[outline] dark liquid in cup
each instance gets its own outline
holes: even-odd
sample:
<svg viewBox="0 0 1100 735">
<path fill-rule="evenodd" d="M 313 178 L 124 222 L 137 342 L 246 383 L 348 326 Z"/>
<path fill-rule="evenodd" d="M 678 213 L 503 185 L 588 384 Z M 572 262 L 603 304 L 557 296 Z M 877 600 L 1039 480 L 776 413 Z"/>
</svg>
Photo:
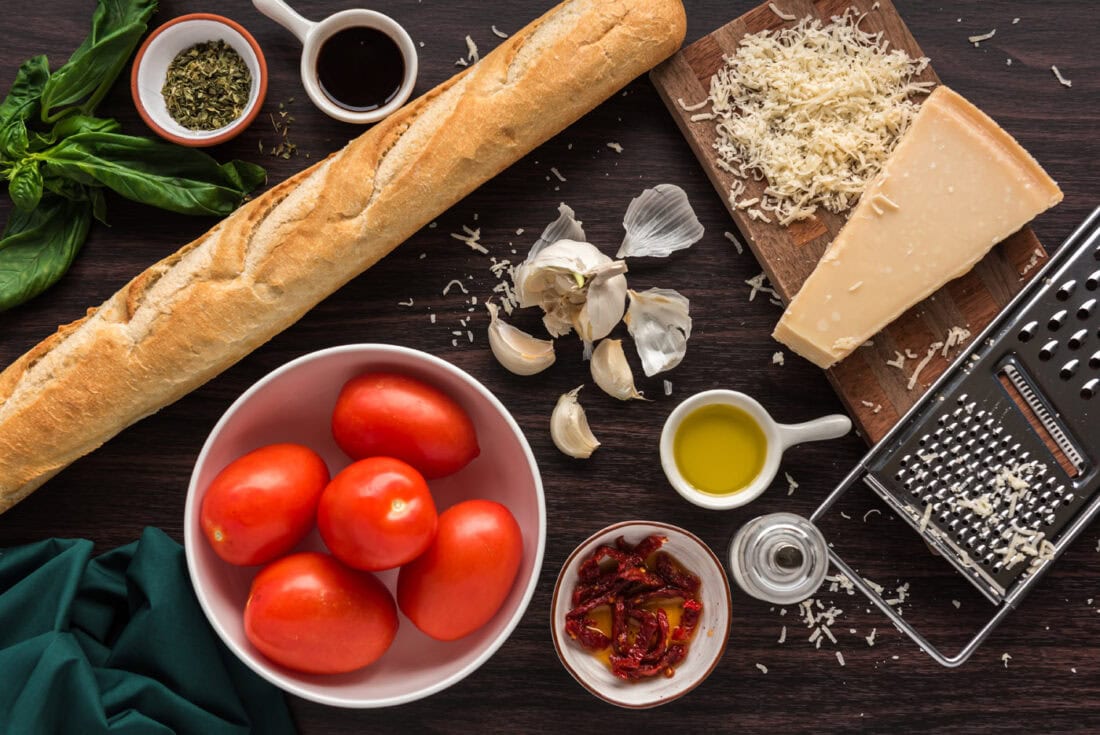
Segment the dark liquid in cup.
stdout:
<svg viewBox="0 0 1100 735">
<path fill-rule="evenodd" d="M 386 105 L 398 94 L 405 75 L 404 58 L 396 42 L 386 34 L 374 28 L 352 27 L 336 32 L 321 45 L 317 62 L 318 82 L 325 95 L 338 106 L 353 112 L 368 112 Z"/>
</svg>

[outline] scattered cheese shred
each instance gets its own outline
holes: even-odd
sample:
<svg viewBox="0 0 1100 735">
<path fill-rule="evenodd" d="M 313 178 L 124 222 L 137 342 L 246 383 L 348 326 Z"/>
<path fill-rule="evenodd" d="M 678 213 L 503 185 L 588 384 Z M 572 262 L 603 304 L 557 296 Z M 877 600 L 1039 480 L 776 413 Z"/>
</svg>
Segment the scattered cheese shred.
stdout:
<svg viewBox="0 0 1100 735">
<path fill-rule="evenodd" d="M 398 306 L 412 307 L 414 305 L 414 301 L 411 297 L 406 301 L 398 302 Z"/>
<path fill-rule="evenodd" d="M 678 98 L 677 102 L 685 112 L 693 112 L 702 109 L 709 104 L 711 100 L 707 99 L 691 105 L 687 105 L 682 98 Z"/>
<path fill-rule="evenodd" d="M 997 29 L 993 29 L 986 34 L 973 35 L 968 37 L 968 41 L 977 47 L 981 42 L 993 38 Z"/>
<path fill-rule="evenodd" d="M 551 167 L 550 170 L 553 175 L 561 182 L 566 182 L 567 180 L 560 172 L 556 167 Z"/>
<path fill-rule="evenodd" d="M 838 662 L 841 667 L 845 666 L 845 660 L 843 654 L 838 649 L 835 653 Z"/>
<path fill-rule="evenodd" d="M 755 665 L 763 674 L 767 674 L 768 672 L 768 668 L 764 665 L 760 663 L 756 663 Z"/>
<path fill-rule="evenodd" d="M 762 272 L 756 276 L 744 282 L 751 287 L 751 289 L 748 300 L 752 302 L 759 291 L 777 299 L 779 298 L 779 294 L 767 284 L 767 274 Z"/>
<path fill-rule="evenodd" d="M 449 291 L 453 286 L 457 286 L 461 290 L 463 294 L 468 294 L 468 291 L 460 280 L 457 279 L 453 279 L 447 283 L 442 292 L 442 295 L 448 295 Z"/>
<path fill-rule="evenodd" d="M 1008 668 L 1008 661 L 1012 659 L 1012 656 L 1006 652 L 1002 654 L 1001 659 L 1003 662 L 1006 669 Z"/>
<path fill-rule="evenodd" d="M 768 8 L 779 18 L 786 21 L 790 21 L 797 20 L 798 16 L 794 14 L 782 12 L 774 3 L 768 3 Z"/>
<path fill-rule="evenodd" d="M 787 626 L 783 625 L 781 629 L 780 638 L 779 636 L 778 643 L 781 644 L 785 643 L 787 635 Z"/>
<path fill-rule="evenodd" d="M 498 37 L 503 38 L 508 38 L 509 34 L 503 32 L 498 29 L 495 25 L 491 25 L 491 29 L 492 33 Z"/>
<path fill-rule="evenodd" d="M 615 152 L 619 154 L 623 153 L 623 146 L 616 142 L 607 142 L 606 146 L 611 149 Z"/>
<path fill-rule="evenodd" d="M 876 513 L 881 515 L 881 511 L 878 509 L 872 508 L 865 513 L 862 518 L 863 522 L 866 523 L 868 518 L 872 513 Z"/>
<path fill-rule="evenodd" d="M 920 374 L 931 361 L 935 355 L 945 344 L 937 341 L 930 345 L 926 354 L 917 365 L 907 384 L 907 390 L 912 390 L 918 383 Z"/>
<path fill-rule="evenodd" d="M 664 395 L 671 396 L 672 394 L 673 385 L 671 381 L 667 380 L 663 380 L 663 387 Z"/>
<path fill-rule="evenodd" d="M 909 96 L 930 92 L 931 83 L 912 81 L 928 64 L 927 58 L 913 59 L 900 49 L 890 49 L 881 34 L 865 32 L 858 27 L 860 16 L 851 8 L 827 25 L 806 16 L 794 27 L 745 35 L 736 51 L 711 79 L 709 98 L 712 113 L 717 117 L 715 144 L 719 165 L 739 178 L 730 194 L 738 199 L 748 177 L 767 180 L 761 206 L 747 214 L 762 221 L 771 211 L 782 226 L 812 217 L 818 205 L 837 213 L 849 208 L 879 169 L 917 112 L 917 105 Z"/>
<path fill-rule="evenodd" d="M 734 234 L 728 231 L 723 232 L 725 238 L 731 242 L 734 246 L 738 255 L 742 255 L 744 251 L 744 246 L 737 238 Z"/>
<path fill-rule="evenodd" d="M 1051 69 L 1053 73 L 1056 77 L 1059 83 L 1066 87 L 1072 87 L 1072 81 L 1064 77 L 1056 65 L 1052 65 Z"/>
<path fill-rule="evenodd" d="M 467 49 L 467 59 L 472 63 L 478 62 L 480 58 L 478 48 L 476 44 L 468 34 L 465 38 Z"/>
<path fill-rule="evenodd" d="M 772 364 L 783 366 L 785 362 L 784 354 L 782 351 L 778 351 L 773 354 L 772 359 Z"/>
<path fill-rule="evenodd" d="M 789 473 L 785 472 L 785 478 L 788 483 L 788 496 L 792 495 L 799 485 Z"/>
</svg>

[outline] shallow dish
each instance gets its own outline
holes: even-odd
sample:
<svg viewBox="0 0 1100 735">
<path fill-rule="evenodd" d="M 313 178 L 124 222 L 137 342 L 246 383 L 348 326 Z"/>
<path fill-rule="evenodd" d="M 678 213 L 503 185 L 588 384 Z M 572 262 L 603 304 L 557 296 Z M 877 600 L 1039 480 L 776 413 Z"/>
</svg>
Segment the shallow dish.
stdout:
<svg viewBox="0 0 1100 735">
<path fill-rule="evenodd" d="M 212 146 L 230 140 L 250 125 L 258 113 L 266 97 L 268 78 L 266 60 L 258 44 L 250 33 L 233 20 L 215 14 L 195 13 L 178 17 L 154 30 L 138 50 L 132 67 L 131 92 L 135 105 L 144 122 L 161 137 L 178 144 L 193 147 Z M 168 112 L 162 91 L 169 65 L 179 53 L 199 43 L 221 40 L 234 49 L 248 66 L 252 79 L 252 85 L 248 101 L 240 117 L 223 127 L 211 130 L 192 130 L 176 122 Z"/>
<path fill-rule="evenodd" d="M 545 544 L 545 499 L 536 463 L 524 435 L 503 405 L 483 386 L 465 372 L 432 355 L 401 347 L 369 344 L 336 347 L 303 356 L 271 372 L 246 391 L 223 415 L 203 446 L 192 475 L 185 508 L 184 535 L 188 569 L 198 600 L 214 629 L 233 652 L 254 671 L 286 691 L 327 705 L 363 708 L 389 706 L 416 700 L 449 687 L 474 671 L 502 645 L 525 612 L 537 582 Z M 345 381 L 367 370 L 395 371 L 428 382 L 454 398 L 473 420 L 481 450 L 480 456 L 456 474 L 428 482 L 439 511 L 473 497 L 498 501 L 509 508 L 523 531 L 523 558 L 511 592 L 496 615 L 484 627 L 455 642 L 439 642 L 424 635 L 402 614 L 395 643 L 376 663 L 352 673 L 336 675 L 313 675 L 296 672 L 269 661 L 245 638 L 242 614 L 253 578 L 261 567 L 235 567 L 218 558 L 203 534 L 199 520 L 202 497 L 215 475 L 232 460 L 258 447 L 275 442 L 299 442 L 316 450 L 325 460 L 333 476 L 350 462 L 331 437 L 330 416 L 338 394 Z M 294 551 L 324 549 L 318 534 L 314 531 Z M 376 574 L 392 592 L 396 586 L 397 569 Z"/>
<path fill-rule="evenodd" d="M 590 537 L 576 548 L 565 562 L 555 584 L 551 608 L 551 633 L 559 659 L 572 676 L 595 696 L 620 707 L 638 709 L 650 708 L 675 700 L 692 690 L 707 678 L 721 659 L 730 633 L 731 594 L 727 577 L 721 562 L 711 549 L 695 535 L 674 525 L 647 521 L 628 521 L 609 526 Z M 703 612 L 685 657 L 671 677 L 658 676 L 638 681 L 625 681 L 614 676 L 607 665 L 572 639 L 565 631 L 566 616 L 571 607 L 571 598 L 581 564 L 600 544 L 612 545 L 620 535 L 629 543 L 634 544 L 653 534 L 666 536 L 668 540 L 662 548 L 686 569 L 699 577 Z"/>
</svg>

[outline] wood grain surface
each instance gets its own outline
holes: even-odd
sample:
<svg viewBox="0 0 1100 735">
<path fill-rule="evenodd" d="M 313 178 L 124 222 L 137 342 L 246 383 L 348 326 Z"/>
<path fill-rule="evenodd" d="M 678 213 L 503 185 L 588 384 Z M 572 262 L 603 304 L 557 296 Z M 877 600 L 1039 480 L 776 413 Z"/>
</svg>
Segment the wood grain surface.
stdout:
<svg viewBox="0 0 1100 735">
<path fill-rule="evenodd" d="M 820 599 L 844 610 L 833 629 L 838 641 L 814 649 L 797 617 L 734 592 L 733 630 L 725 656 L 710 678 L 684 699 L 644 713 L 621 711 L 595 699 L 570 678 L 555 656 L 548 627 L 553 580 L 574 545 L 605 525 L 628 519 L 658 519 L 688 528 L 723 556 L 736 529 L 758 514 L 782 510 L 808 515 L 866 451 L 859 436 L 789 451 L 773 488 L 750 506 L 731 512 L 709 512 L 683 502 L 664 481 L 656 451 L 661 424 L 678 401 L 699 390 L 726 386 L 753 394 L 781 421 L 792 422 L 844 410 L 821 370 L 788 354 L 785 365 L 771 364 L 778 346 L 768 337 L 781 312 L 762 298 L 750 302 L 744 281 L 761 271 L 751 254 L 738 256 L 722 233 L 733 228 L 726 210 L 647 78 L 640 79 L 566 131 L 484 186 L 279 336 L 191 395 L 134 426 L 67 469 L 0 519 L 0 548 L 53 536 L 90 537 L 104 550 L 136 539 L 143 526 L 155 524 L 179 540 L 189 473 L 207 433 L 234 398 L 268 371 L 307 352 L 341 343 L 372 341 L 412 346 L 443 357 L 482 380 L 509 408 L 529 438 L 544 479 L 548 514 L 547 548 L 540 583 L 524 618 L 502 649 L 468 678 L 426 700 L 380 711 L 346 711 L 289 698 L 301 732 L 312 735 L 375 732 L 1009 732 L 1095 732 L 1100 730 L 1100 530 L 1088 530 L 965 668 L 944 671 L 859 599 L 825 589 Z M 458 277 L 482 300 L 496 283 L 485 258 L 447 235 L 467 225 L 479 228 L 494 257 L 520 258 L 563 200 L 576 210 L 592 240 L 613 253 L 622 237 L 621 218 L 632 196 L 663 181 L 684 186 L 707 232 L 702 242 L 668 260 L 631 266 L 632 288 L 675 287 L 691 299 L 695 327 L 684 363 L 669 374 L 638 382 L 654 401 L 623 404 L 590 390 L 583 401 L 602 446 L 588 462 L 558 454 L 548 435 L 548 417 L 559 394 L 590 380 L 579 342 L 560 340 L 557 365 L 534 379 L 515 377 L 494 363 L 484 334 L 488 317 L 442 287 Z M 1100 21 L 1091 3 L 964 0 L 948 4 L 898 0 L 897 8 L 943 80 L 987 111 L 1042 163 L 1066 192 L 1065 202 L 1033 223 L 1039 239 L 1054 249 L 1100 200 L 1100 63 L 1094 49 Z M 0 363 L 7 364 L 57 328 L 100 303 L 138 272 L 212 226 L 213 221 L 165 214 L 111 197 L 108 202 L 109 227 L 97 225 L 69 274 L 51 291 L 24 307 L 0 315 Z M 826 534 L 864 574 L 892 588 L 910 582 L 906 611 L 934 637 L 955 644 L 992 610 L 915 541 L 915 535 L 866 494 L 855 494 L 825 525 Z M 164 0 L 155 23 L 192 11 L 221 11 L 253 31 L 266 54 L 272 79 L 264 114 L 244 135 L 212 153 L 265 163 L 273 185 L 357 135 L 359 129 L 331 121 L 308 104 L 298 78 L 298 42 L 243 1 Z M 378 0 L 369 5 L 398 19 L 422 45 L 419 94 L 453 74 L 469 33 L 484 53 L 499 43 L 490 26 L 510 33 L 552 6 L 551 0 L 488 3 L 469 0 Z M 15 0 L 0 15 L 0 76 L 10 80 L 21 60 L 44 51 L 58 64 L 86 35 L 92 3 L 75 0 Z M 687 0 L 689 44 L 752 8 L 756 0 Z M 257 152 L 275 141 L 267 115 L 278 114 L 280 102 L 289 110 L 298 157 L 280 161 Z M 121 83 L 101 107 L 132 133 L 146 133 Z M 352 5 L 352 0 L 298 0 L 299 11 L 313 19 Z M 475 340 L 452 343 L 452 331 L 468 316 Z M 966 37 L 995 28 L 997 36 L 975 49 Z M 1061 87 L 1049 69 L 1055 63 L 1074 85 Z M 516 324 L 535 331 L 538 318 L 526 313 Z M 662 395 L 664 377 L 673 382 L 672 396 Z M 799 483 L 790 495 L 784 471 Z M 628 360 L 642 373 L 628 341 Z"/>
<path fill-rule="evenodd" d="M 1047 257 L 1030 227 L 1026 226 L 982 259 L 970 272 L 948 284 L 908 311 L 871 339 L 871 344 L 858 350 L 827 372 L 845 407 L 870 444 L 882 438 L 947 368 L 957 353 L 940 351 L 921 369 L 917 380 L 909 387 L 916 366 L 935 341 L 943 342 L 951 327 L 962 327 L 977 335 L 1040 268 Z M 694 122 L 688 107 L 708 97 L 711 77 L 736 52 L 744 35 L 792 27 L 797 21 L 783 20 L 765 3 L 689 45 L 649 74 L 658 92 L 783 303 L 791 301 L 846 221 L 846 213 L 834 214 L 821 207 L 813 217 L 787 226 L 751 218 L 746 209 L 736 207 L 727 195 L 736 178 L 716 164 L 714 149 L 716 124 L 705 120 Z M 819 19 L 825 24 L 851 6 L 861 14 L 859 29 L 871 33 L 882 33 L 889 49 L 902 49 L 913 59 L 925 55 L 890 0 L 786 0 L 781 7 L 785 14 Z M 762 197 L 767 181 L 749 179 L 741 199 Z M 941 82 L 930 63 L 913 81 L 937 83 Z M 896 368 L 887 363 L 896 362 L 898 354 L 917 355 Z"/>
</svg>

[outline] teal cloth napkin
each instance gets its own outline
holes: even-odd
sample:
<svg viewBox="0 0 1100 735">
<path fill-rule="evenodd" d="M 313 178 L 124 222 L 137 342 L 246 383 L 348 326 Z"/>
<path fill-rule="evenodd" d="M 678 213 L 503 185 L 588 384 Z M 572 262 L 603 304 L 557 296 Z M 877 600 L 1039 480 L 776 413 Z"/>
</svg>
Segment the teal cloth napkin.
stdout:
<svg viewBox="0 0 1100 735">
<path fill-rule="evenodd" d="M 139 541 L 92 558 L 92 542 L 82 539 L 52 539 L 0 551 L 0 734 L 31 735 L 58 733 L 137 735 L 183 734 L 220 735 L 292 735 L 295 731 L 282 693 L 252 672 L 221 643 L 203 615 L 189 582 L 182 547 L 157 528 L 146 528 Z"/>
</svg>

